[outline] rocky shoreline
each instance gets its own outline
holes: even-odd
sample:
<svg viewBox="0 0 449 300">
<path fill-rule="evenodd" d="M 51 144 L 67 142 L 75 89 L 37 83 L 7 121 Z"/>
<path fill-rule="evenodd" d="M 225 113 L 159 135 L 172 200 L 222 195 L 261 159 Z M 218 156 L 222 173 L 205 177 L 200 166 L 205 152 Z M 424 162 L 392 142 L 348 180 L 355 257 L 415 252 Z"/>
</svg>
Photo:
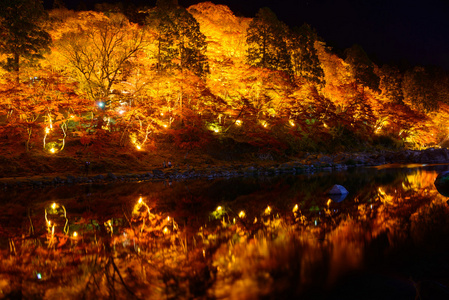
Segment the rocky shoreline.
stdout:
<svg viewBox="0 0 449 300">
<path fill-rule="evenodd" d="M 266 166 L 260 166 L 256 164 L 216 166 L 177 166 L 170 168 L 155 168 L 147 172 L 120 174 L 115 173 L 99 174 L 88 176 L 61 175 L 55 177 L 45 176 L 26 178 L 9 178 L 0 182 L 0 187 L 4 189 L 23 188 L 41 188 L 61 185 L 84 184 L 116 182 L 175 180 L 227 178 L 241 176 L 292 174 L 339 171 L 357 167 L 378 166 L 388 164 L 440 164 L 449 163 L 449 150 L 444 148 L 437 149 L 430 148 L 425 150 L 388 151 L 373 153 L 341 153 L 333 155 L 313 154 L 307 154 L 302 158 L 297 160 L 279 164 L 279 163 Z"/>
</svg>

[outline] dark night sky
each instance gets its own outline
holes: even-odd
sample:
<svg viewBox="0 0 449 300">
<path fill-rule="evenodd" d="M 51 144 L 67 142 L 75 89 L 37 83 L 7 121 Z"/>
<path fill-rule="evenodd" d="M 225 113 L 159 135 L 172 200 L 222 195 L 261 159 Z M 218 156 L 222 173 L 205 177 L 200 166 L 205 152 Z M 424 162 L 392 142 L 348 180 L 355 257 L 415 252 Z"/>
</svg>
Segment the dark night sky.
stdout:
<svg viewBox="0 0 449 300">
<path fill-rule="evenodd" d="M 235 14 L 253 18 L 259 8 L 266 6 L 272 9 L 280 20 L 291 26 L 299 26 L 306 22 L 316 29 L 319 35 L 338 52 L 356 43 L 361 45 L 373 60 L 380 65 L 384 63 L 404 64 L 408 62 L 412 65 L 437 65 L 449 70 L 449 1 L 445 0 L 337 0 L 293 0 L 289 1 L 277 0 L 214 0 L 213 3 L 228 5 Z M 124 3 L 144 4 L 150 6 L 154 6 L 156 0 L 123 0 Z M 92 8 L 94 3 L 100 2 L 119 2 L 114 0 L 83 0 L 88 8 Z M 185 7 L 204 1 L 186 0 L 179 0 L 179 4 Z M 81 0 L 65 0 L 66 5 L 70 8 L 76 8 Z M 43 1 L 49 3 L 53 0 Z"/>
</svg>

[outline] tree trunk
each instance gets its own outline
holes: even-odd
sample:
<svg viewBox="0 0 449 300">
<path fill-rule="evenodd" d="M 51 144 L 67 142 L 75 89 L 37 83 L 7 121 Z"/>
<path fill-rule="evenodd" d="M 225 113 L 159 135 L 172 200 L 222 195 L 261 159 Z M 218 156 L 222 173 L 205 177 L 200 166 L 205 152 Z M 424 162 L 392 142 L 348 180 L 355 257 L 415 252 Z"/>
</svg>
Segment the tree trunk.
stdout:
<svg viewBox="0 0 449 300">
<path fill-rule="evenodd" d="M 20 57 L 18 53 L 14 53 L 14 70 L 16 77 L 16 83 L 18 84 L 20 83 L 19 74 L 19 63 Z"/>
</svg>

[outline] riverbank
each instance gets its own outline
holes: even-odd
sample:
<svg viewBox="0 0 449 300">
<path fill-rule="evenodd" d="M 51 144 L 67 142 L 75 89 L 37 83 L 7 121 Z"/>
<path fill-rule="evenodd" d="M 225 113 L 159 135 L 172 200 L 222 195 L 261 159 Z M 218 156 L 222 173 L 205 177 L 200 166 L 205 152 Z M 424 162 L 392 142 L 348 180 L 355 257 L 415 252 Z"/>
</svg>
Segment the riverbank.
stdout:
<svg viewBox="0 0 449 300">
<path fill-rule="evenodd" d="M 396 163 L 403 164 L 436 164 L 449 163 L 449 150 L 429 148 L 421 151 L 414 150 L 396 151 L 380 151 L 369 153 L 354 153 L 320 154 L 306 153 L 301 157 L 289 159 L 258 159 L 218 160 L 199 151 L 190 153 L 182 157 L 181 153 L 165 152 L 154 154 L 146 152 L 139 152 L 132 154 L 121 153 L 92 157 L 69 156 L 60 154 L 52 156 L 23 153 L 8 158 L 0 157 L 3 169 L 11 168 L 10 172 L 1 172 L 0 187 L 4 189 L 19 188 L 38 188 L 68 184 L 83 184 L 121 181 L 183 180 L 197 178 L 211 179 L 255 175 L 267 175 L 312 173 L 324 171 L 329 172 L 364 166 L 377 166 Z M 90 161 L 87 170 L 85 161 Z M 168 167 L 169 160 L 172 166 Z"/>
</svg>

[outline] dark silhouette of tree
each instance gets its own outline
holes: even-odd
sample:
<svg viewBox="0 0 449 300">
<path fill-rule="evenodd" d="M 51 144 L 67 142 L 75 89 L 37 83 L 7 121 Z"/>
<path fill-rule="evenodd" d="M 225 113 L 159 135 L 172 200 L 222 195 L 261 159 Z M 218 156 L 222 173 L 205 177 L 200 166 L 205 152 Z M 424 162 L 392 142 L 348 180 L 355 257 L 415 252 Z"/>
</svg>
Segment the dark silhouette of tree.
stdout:
<svg viewBox="0 0 449 300">
<path fill-rule="evenodd" d="M 184 8 L 177 5 L 177 1 L 168 0 L 164 1 L 158 1 L 155 9 L 151 11 L 146 21 L 147 25 L 156 32 L 157 51 L 152 56 L 157 60 L 157 70 L 166 70 L 174 68 L 178 68 L 182 70 L 189 70 L 199 76 L 209 73 L 209 68 L 206 55 L 207 45 L 205 35 L 201 33 L 199 24 L 193 16 Z"/>
<path fill-rule="evenodd" d="M 316 32 L 308 24 L 304 24 L 299 28 L 295 27 L 291 33 L 289 47 L 293 70 L 295 76 L 300 76 L 316 84 L 321 85 L 325 85 L 324 76 L 324 72 L 321 66 L 315 46 L 314 47 L 315 42 L 318 38 Z"/>
<path fill-rule="evenodd" d="M 288 54 L 286 40 L 288 29 L 287 25 L 277 19 L 277 16 L 268 8 L 261 8 L 248 26 L 246 38 L 248 46 L 247 61 L 250 65 L 275 70 L 285 71 L 290 73 L 292 69 L 289 55 Z"/>
<path fill-rule="evenodd" d="M 0 3 L 0 53 L 6 54 L 7 60 L 1 64 L 6 70 L 15 72 L 16 82 L 19 83 L 20 79 L 20 72 L 21 58 L 31 63 L 35 62 L 38 59 L 42 58 L 43 52 L 48 51 L 51 43 L 51 36 L 43 29 L 43 21 L 48 17 L 40 0 L 2 0 Z"/>
<path fill-rule="evenodd" d="M 380 82 L 379 87 L 381 91 L 383 96 L 389 100 L 389 102 L 392 102 L 396 104 L 402 104 L 404 98 L 402 88 L 402 82 L 403 76 L 397 67 L 387 65 L 383 65 L 380 71 Z"/>
<path fill-rule="evenodd" d="M 54 0 L 53 3 L 53 9 L 61 9 L 66 8 L 66 6 L 64 0 Z"/>
<path fill-rule="evenodd" d="M 403 82 L 402 88 L 403 88 L 404 99 L 406 103 L 412 105 L 412 107 L 421 111 L 425 112 L 429 112 L 434 111 L 438 109 L 438 104 L 437 100 L 438 96 L 436 91 L 434 85 L 431 75 L 424 67 L 418 66 L 414 68 L 405 72 Z"/>
<path fill-rule="evenodd" d="M 355 44 L 352 47 L 345 50 L 346 57 L 345 62 L 351 66 L 352 72 L 354 76 L 357 83 L 364 85 L 370 88 L 374 91 L 379 91 L 379 78 L 374 72 L 374 64 L 360 45 Z"/>
</svg>

